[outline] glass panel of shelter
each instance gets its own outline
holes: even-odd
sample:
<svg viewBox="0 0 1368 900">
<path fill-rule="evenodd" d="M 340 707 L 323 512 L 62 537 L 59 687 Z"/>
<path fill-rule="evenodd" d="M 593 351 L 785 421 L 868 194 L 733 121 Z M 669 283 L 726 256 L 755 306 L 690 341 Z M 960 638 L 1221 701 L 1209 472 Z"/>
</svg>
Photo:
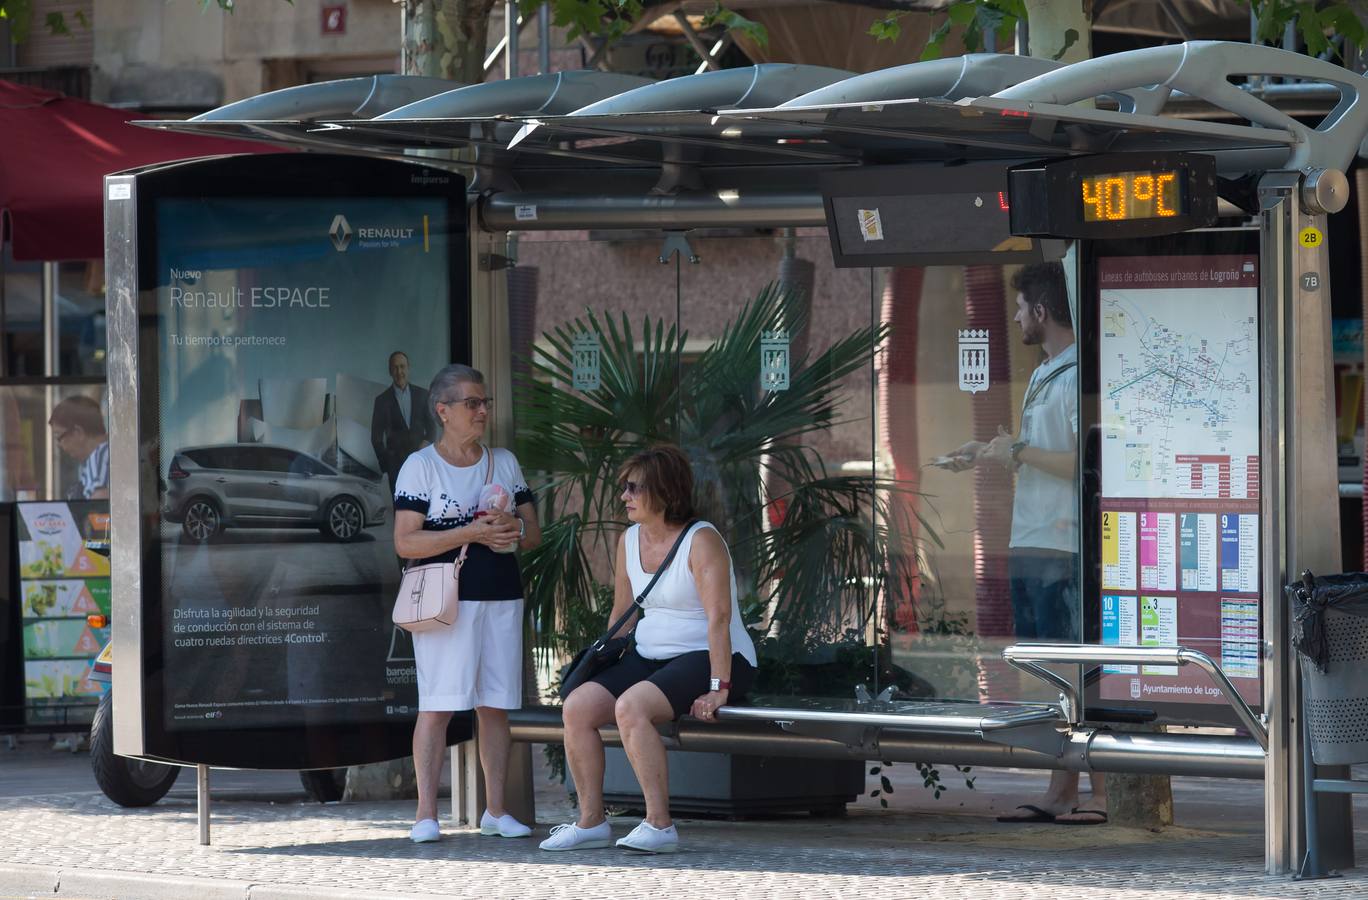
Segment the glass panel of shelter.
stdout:
<svg viewBox="0 0 1368 900">
<path fill-rule="evenodd" d="M 634 451 L 654 442 L 678 440 L 680 354 L 676 266 L 662 265 L 659 232 L 530 233 L 518 235 L 516 266 L 508 270 L 511 345 L 515 383 L 512 410 L 518 459 L 536 492 L 544 540 L 542 553 L 523 562 L 529 607 L 539 635 L 542 689 L 554 692 L 558 656 L 578 649 L 595 639 L 607 625 L 619 537 L 627 526 L 617 469 Z"/>
<path fill-rule="evenodd" d="M 679 441 L 695 462 L 701 515 L 718 524 L 734 555 L 742 613 L 760 645 L 763 694 L 852 699 L 861 684 L 873 694 L 893 686 L 898 697 L 982 700 L 1053 699 L 1046 689 L 1003 664 L 1001 649 L 1020 640 L 1079 640 L 1077 478 L 1042 479 L 1009 453 L 1023 436 L 1077 453 L 1076 380 L 1067 373 L 1026 399 L 1045 374 L 1039 324 L 1022 329 L 1010 267 L 990 266 L 835 270 L 825 232 L 694 233 L 663 266 L 660 232 L 521 236 L 509 287 L 515 358 L 532 358 L 513 397 L 520 459 L 545 482 L 540 511 L 550 542 L 572 540 L 581 560 L 561 557 L 556 589 L 528 586 L 544 641 L 562 650 L 581 645 L 603 628 L 617 536 L 626 524 L 616 492 L 616 462 L 651 440 Z M 989 443 L 1007 433 L 974 464 L 945 464 L 966 443 Z M 557 441 L 543 429 L 552 402 L 560 403 Z M 775 405 L 781 392 L 787 401 L 805 395 L 828 411 L 814 416 L 808 404 Z M 1023 405 L 1038 422 L 1022 435 Z M 632 377 L 614 370 L 632 358 Z"/>
<path fill-rule="evenodd" d="M 884 550 L 874 515 L 883 498 L 874 488 L 873 455 L 876 421 L 872 385 L 874 342 L 871 320 L 875 273 L 868 269 L 834 269 L 824 229 L 780 230 L 771 233 L 706 231 L 689 241 L 698 263 L 681 263 L 681 323 L 687 334 L 682 438 L 700 470 L 700 504 L 729 542 L 737 572 L 741 611 L 757 643 L 760 668 L 754 693 L 760 696 L 853 699 L 858 684 L 878 693 L 884 592 L 876 573 Z"/>
<path fill-rule="evenodd" d="M 1060 267 L 1053 270 L 1050 303 L 1019 306 L 1013 268 L 983 265 L 890 269 L 885 276 L 878 316 L 884 333 L 878 368 L 880 424 L 878 462 L 894 493 L 886 521 L 889 537 L 887 625 L 895 683 L 903 690 L 936 697 L 987 700 L 1053 699 L 1043 684 L 1021 677 L 1001 660 L 1001 649 L 1018 641 L 1077 641 L 1081 633 L 1077 480 L 1068 461 L 1078 453 L 1076 350 Z"/>
</svg>

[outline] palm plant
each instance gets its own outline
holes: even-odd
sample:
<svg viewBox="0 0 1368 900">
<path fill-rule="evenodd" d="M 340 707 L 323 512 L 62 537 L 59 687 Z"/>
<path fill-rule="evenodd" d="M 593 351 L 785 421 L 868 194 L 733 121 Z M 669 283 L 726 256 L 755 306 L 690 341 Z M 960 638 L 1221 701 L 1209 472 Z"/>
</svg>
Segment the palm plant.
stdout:
<svg viewBox="0 0 1368 900">
<path fill-rule="evenodd" d="M 700 514 L 720 527 L 731 548 L 741 593 L 759 597 L 768 613 L 770 641 L 799 655 L 841 639 L 848 628 L 864 626 L 879 607 L 887 580 L 909 577 L 910 556 L 888 550 L 911 523 L 897 521 L 911 505 L 890 502 L 903 487 L 879 476 L 832 473 L 805 439 L 851 419 L 841 379 L 869 366 L 887 328 L 862 328 L 834 341 L 826 351 L 791 361 L 789 389 L 762 392 L 759 382 L 762 334 L 783 327 L 795 332 L 805 327 L 806 304 L 786 288 L 773 283 L 743 305 L 718 338 L 687 368 L 681 363 L 686 334 L 660 320 L 643 319 L 638 336 L 625 314 L 619 319 L 591 312 L 545 334 L 521 386 L 516 413 L 519 458 L 528 470 L 549 474 L 538 490 L 545 542 L 525 559 L 529 611 L 542 644 L 569 650 L 588 638 L 573 623 L 603 622 L 604 604 L 611 602 L 609 557 L 619 533 L 628 526 L 618 502 L 617 468 L 635 451 L 657 441 L 679 443 L 694 463 Z M 572 343 L 577 333 L 595 334 L 600 346 L 600 386 L 596 391 L 572 392 Z M 937 540 L 924 520 L 917 531 Z M 601 614 L 583 617 L 586 608 Z"/>
</svg>

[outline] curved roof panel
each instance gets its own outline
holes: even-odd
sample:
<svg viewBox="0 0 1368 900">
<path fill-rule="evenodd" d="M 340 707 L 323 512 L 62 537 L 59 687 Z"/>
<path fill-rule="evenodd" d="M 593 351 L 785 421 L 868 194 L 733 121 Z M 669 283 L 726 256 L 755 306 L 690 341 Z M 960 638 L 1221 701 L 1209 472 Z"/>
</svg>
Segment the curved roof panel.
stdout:
<svg viewBox="0 0 1368 900">
<path fill-rule="evenodd" d="M 1038 58 L 989 53 L 982 53 L 915 63 L 866 73 L 831 84 L 776 105 L 783 107 L 816 106 L 847 103 L 865 103 L 908 99 L 941 98 L 953 100 L 989 96 L 1023 81 L 1057 69 L 1062 64 Z"/>
<path fill-rule="evenodd" d="M 430 96 L 451 91 L 454 82 L 443 79 L 401 75 L 375 75 L 301 85 L 270 92 L 220 107 L 188 120 L 193 122 L 252 121 L 317 121 L 342 118 L 370 118 Z"/>
<path fill-rule="evenodd" d="M 656 83 L 644 77 L 593 70 L 577 70 L 509 79 L 456 88 L 375 116 L 375 120 L 458 118 L 518 115 L 563 115 L 605 99 Z"/>
<path fill-rule="evenodd" d="M 657 82 L 589 105 L 571 114 L 596 116 L 673 111 L 693 111 L 726 108 L 763 108 L 776 106 L 800 95 L 851 77 L 853 73 L 826 67 L 786 64 L 763 64 L 758 66 L 719 70 Z"/>
</svg>

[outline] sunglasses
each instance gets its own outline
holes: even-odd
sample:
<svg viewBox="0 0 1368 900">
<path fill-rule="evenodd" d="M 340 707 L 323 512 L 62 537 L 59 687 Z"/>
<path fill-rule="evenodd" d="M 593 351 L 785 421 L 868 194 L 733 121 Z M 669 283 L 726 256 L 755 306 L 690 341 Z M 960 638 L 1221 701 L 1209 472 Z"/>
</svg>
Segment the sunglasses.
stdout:
<svg viewBox="0 0 1368 900">
<path fill-rule="evenodd" d="M 445 405 L 464 405 L 466 409 L 472 412 L 478 412 L 482 407 L 491 412 L 494 404 L 494 399 L 489 397 L 484 398 L 474 397 L 467 398 L 442 401 L 439 401 Z"/>
<path fill-rule="evenodd" d="M 643 491 L 644 487 L 641 483 L 633 480 L 625 480 L 622 484 L 623 490 L 628 494 L 634 497 L 639 495 Z"/>
</svg>

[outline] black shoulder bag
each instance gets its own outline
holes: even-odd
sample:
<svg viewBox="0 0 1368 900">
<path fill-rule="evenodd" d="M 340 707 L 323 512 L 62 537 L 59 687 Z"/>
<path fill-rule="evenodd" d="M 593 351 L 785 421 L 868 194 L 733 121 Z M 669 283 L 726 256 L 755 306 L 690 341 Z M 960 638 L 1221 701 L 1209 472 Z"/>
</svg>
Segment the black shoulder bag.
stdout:
<svg viewBox="0 0 1368 900">
<path fill-rule="evenodd" d="M 631 636 L 612 637 L 638 609 L 644 612 L 643 601 L 673 560 L 684 538 L 695 522 L 690 520 L 681 531 L 670 550 L 644 590 L 633 601 L 632 605 L 593 644 L 582 650 L 562 669 L 559 696 L 564 700 L 574 690 L 619 660 L 630 646 Z"/>
</svg>

